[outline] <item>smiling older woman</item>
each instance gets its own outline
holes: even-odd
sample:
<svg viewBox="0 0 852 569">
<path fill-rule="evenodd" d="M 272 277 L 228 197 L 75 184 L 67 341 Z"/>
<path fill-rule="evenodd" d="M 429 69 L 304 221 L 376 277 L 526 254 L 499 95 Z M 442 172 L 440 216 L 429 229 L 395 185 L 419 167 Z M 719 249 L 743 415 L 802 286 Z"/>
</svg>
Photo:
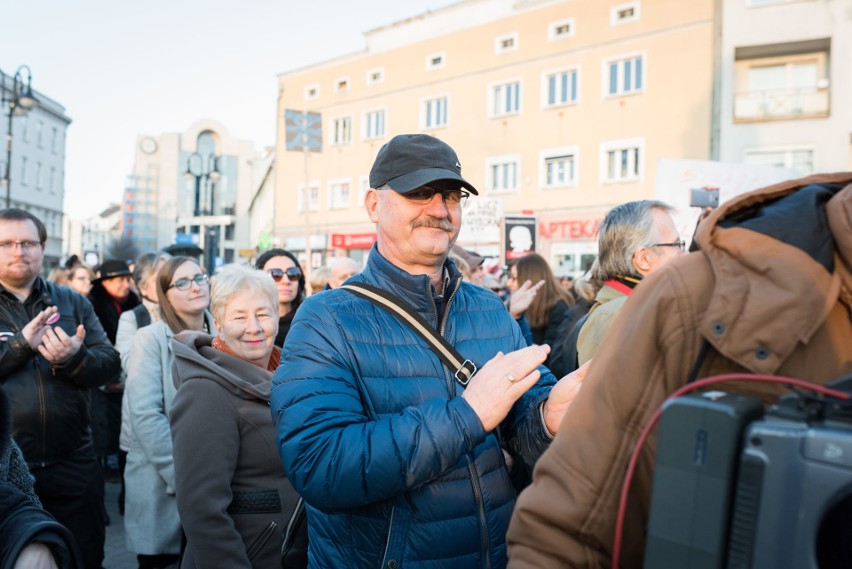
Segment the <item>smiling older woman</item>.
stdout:
<svg viewBox="0 0 852 569">
<path fill-rule="evenodd" d="M 285 476 L 278 453 L 269 406 L 271 378 L 280 358 L 280 351 L 274 344 L 278 326 L 278 293 L 274 282 L 268 273 L 230 264 L 221 269 L 212 280 L 211 309 L 219 335 L 215 338 L 202 333 L 190 332 L 176 336 L 172 342 L 175 358 L 173 377 L 178 390 L 172 407 L 171 420 L 178 508 L 187 540 L 181 568 L 256 568 L 281 566 L 282 533 L 295 509 L 299 498 Z M 304 551 L 297 568 L 306 566 L 307 538 L 304 534 L 299 545 Z"/>
</svg>

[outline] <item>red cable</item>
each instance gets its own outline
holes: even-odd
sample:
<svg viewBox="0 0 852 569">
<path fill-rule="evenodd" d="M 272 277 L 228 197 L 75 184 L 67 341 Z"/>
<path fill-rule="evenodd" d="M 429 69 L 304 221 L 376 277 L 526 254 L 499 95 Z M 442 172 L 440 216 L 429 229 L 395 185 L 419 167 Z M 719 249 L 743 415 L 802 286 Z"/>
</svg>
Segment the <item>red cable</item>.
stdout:
<svg viewBox="0 0 852 569">
<path fill-rule="evenodd" d="M 630 459 L 622 488 L 616 521 L 615 532 L 613 543 L 612 569 L 618 569 L 620 560 L 620 552 L 623 533 L 623 526 L 629 489 L 641 449 L 658 421 L 665 403 L 688 392 L 713 384 L 731 381 L 745 381 L 777 383 L 787 386 L 791 385 L 819 393 L 825 396 L 843 400 L 850 400 L 850 394 L 798 379 L 768 375 L 731 373 L 713 376 L 697 380 L 681 387 L 668 397 L 655 412 L 651 419 L 645 427 L 639 437 Z"/>
</svg>

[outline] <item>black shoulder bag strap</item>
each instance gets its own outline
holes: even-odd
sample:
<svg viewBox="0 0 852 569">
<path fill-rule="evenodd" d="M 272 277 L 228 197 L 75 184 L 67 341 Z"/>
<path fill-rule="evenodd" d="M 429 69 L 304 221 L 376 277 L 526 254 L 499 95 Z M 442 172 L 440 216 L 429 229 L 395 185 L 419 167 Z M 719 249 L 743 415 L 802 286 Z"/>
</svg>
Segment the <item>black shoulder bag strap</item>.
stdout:
<svg viewBox="0 0 852 569">
<path fill-rule="evenodd" d="M 433 351 L 453 374 L 457 382 L 463 386 L 467 385 L 471 377 L 476 373 L 477 369 L 475 364 L 458 353 L 455 348 L 412 308 L 403 301 L 394 295 L 377 287 L 363 283 L 349 283 L 340 287 L 366 300 L 383 309 L 409 327 L 426 342 Z"/>
</svg>

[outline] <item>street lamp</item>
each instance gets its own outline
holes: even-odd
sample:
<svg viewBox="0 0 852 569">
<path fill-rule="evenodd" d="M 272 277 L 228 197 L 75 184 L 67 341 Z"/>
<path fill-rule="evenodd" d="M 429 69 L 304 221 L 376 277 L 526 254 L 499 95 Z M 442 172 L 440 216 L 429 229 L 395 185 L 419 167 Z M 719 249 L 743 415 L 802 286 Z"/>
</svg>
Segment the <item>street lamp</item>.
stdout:
<svg viewBox="0 0 852 569">
<path fill-rule="evenodd" d="M 195 190 L 193 212 L 193 217 L 197 218 L 201 216 L 214 215 L 215 199 L 214 186 L 221 178 L 221 174 L 218 169 L 219 158 L 212 153 L 203 155 L 196 151 L 188 156 L 185 177 L 189 179 L 195 178 Z M 212 249 L 214 244 L 218 249 L 218 244 L 214 234 L 209 236 L 204 223 L 200 223 L 203 241 L 202 247 L 205 255 L 205 263 L 208 273 L 212 274 L 214 267 Z M 206 196 L 202 196 L 202 179 L 204 182 L 203 186 Z"/>
<path fill-rule="evenodd" d="M 219 158 L 212 153 L 206 156 L 204 156 L 197 152 L 194 152 L 188 156 L 186 170 L 184 174 L 186 178 L 190 179 L 195 178 L 195 192 L 193 214 L 196 217 L 203 215 L 212 215 L 214 210 L 215 201 L 213 193 L 213 185 L 221 179 L 221 174 L 218 169 L 218 162 Z M 201 193 L 202 187 L 201 181 L 204 180 L 204 188 L 208 194 L 207 199 L 203 199 L 203 210 Z"/>
<path fill-rule="evenodd" d="M 2 104 L 8 104 L 7 157 L 5 175 L 1 182 L 6 185 L 6 208 L 11 207 L 11 198 L 10 194 L 11 188 L 10 180 L 12 149 L 12 122 L 13 116 L 22 114 L 38 105 L 38 100 L 34 97 L 31 87 L 31 69 L 26 65 L 21 65 L 15 72 L 11 91 L 6 88 L 6 75 L 0 71 L 0 79 L 2 79 Z M 22 72 L 26 72 L 26 85 L 23 78 Z"/>
</svg>

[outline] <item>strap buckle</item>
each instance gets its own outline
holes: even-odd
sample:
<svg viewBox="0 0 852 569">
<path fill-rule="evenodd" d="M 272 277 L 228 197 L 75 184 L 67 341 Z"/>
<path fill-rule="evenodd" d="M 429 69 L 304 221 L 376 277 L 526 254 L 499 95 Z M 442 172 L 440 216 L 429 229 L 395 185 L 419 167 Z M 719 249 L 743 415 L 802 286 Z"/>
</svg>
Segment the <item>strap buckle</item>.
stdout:
<svg viewBox="0 0 852 569">
<path fill-rule="evenodd" d="M 472 377 L 477 371 L 477 366 L 471 361 L 466 359 L 458 370 L 453 374 L 458 383 L 466 387 Z"/>
</svg>

